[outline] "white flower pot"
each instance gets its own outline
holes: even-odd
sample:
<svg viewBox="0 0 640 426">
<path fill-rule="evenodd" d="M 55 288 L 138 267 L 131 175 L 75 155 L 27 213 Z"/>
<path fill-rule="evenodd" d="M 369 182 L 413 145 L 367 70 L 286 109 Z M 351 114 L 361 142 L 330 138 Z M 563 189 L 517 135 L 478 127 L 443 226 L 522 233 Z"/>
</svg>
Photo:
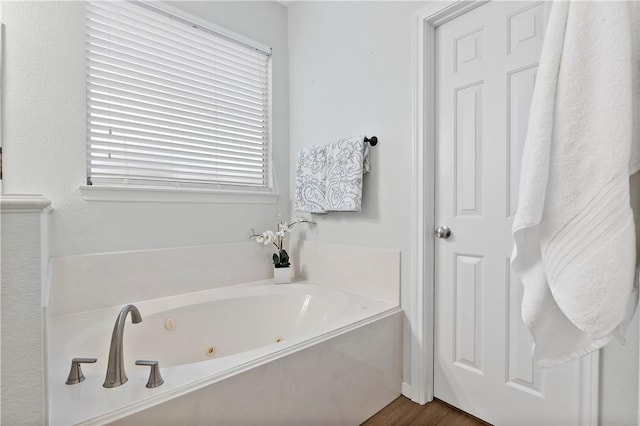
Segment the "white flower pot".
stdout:
<svg viewBox="0 0 640 426">
<path fill-rule="evenodd" d="M 290 283 L 291 281 L 291 272 L 290 267 L 278 268 L 274 268 L 274 283 L 277 284 Z"/>
</svg>

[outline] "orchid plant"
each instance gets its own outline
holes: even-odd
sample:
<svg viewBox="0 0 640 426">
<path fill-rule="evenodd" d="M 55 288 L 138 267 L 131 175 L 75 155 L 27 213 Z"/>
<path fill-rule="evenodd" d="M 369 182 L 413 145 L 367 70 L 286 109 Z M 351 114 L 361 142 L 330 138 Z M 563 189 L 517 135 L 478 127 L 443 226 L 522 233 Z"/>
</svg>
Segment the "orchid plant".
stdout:
<svg viewBox="0 0 640 426">
<path fill-rule="evenodd" d="M 269 230 L 257 235 L 252 228 L 246 238 L 254 238 L 257 243 L 267 245 L 273 244 L 277 248 L 277 253 L 273 253 L 272 260 L 275 268 L 284 268 L 290 266 L 289 256 L 287 252 L 283 247 L 285 235 L 290 232 L 295 225 L 299 223 L 307 223 L 314 224 L 316 223 L 307 218 L 300 216 L 290 223 L 283 222 L 280 216 L 278 216 L 278 224 L 276 232 Z"/>
</svg>

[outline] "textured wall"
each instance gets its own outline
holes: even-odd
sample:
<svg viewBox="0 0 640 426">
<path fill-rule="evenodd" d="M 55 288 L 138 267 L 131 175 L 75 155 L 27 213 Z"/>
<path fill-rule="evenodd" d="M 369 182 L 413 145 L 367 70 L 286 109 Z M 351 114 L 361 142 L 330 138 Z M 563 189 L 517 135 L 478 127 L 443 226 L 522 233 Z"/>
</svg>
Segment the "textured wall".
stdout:
<svg viewBox="0 0 640 426">
<path fill-rule="evenodd" d="M 413 12 L 422 6 L 422 2 L 295 2 L 289 6 L 290 116 L 291 197 L 295 196 L 295 156 L 305 146 L 330 142 L 338 138 L 362 134 L 379 136 L 379 144 L 372 149 L 372 173 L 365 176 L 362 213 L 333 213 L 313 216 L 319 224 L 299 237 L 324 242 L 396 249 L 401 251 L 401 302 L 406 314 L 410 314 L 411 204 L 412 130 L 412 98 L 411 85 L 412 61 L 411 19 Z M 404 338 L 404 381 L 410 382 L 410 351 L 411 337 L 409 325 L 405 321 Z"/>
<path fill-rule="evenodd" d="M 22 213 L 7 213 L 3 212 L 0 217 L 0 240 L 2 260 L 0 277 L 1 305 L 1 378 L 2 388 L 1 401 L 2 409 L 0 423 L 9 425 L 32 424 L 44 424 L 45 415 L 41 294 L 41 258 L 40 254 L 41 232 L 40 212 Z"/>
<path fill-rule="evenodd" d="M 604 348 L 601 353 L 601 359 L 600 423 L 605 425 L 640 424 L 638 416 L 639 404 L 639 330 L 640 315 L 636 312 L 636 317 L 632 322 L 626 335 L 626 342 L 624 346 L 614 341 Z M 634 96 L 635 116 L 634 153 L 640 153 L 640 2 L 629 2 L 632 20 L 633 39 L 635 43 L 634 78 L 635 86 L 633 92 Z M 634 212 L 636 231 L 636 248 L 637 264 L 640 264 L 640 171 L 630 177 L 631 206 Z M 638 154 L 633 154 L 636 159 Z"/>
<path fill-rule="evenodd" d="M 411 18 L 413 11 L 423 6 L 420 2 L 319 2 L 296 2 L 289 6 L 291 191 L 292 198 L 295 190 L 295 158 L 300 149 L 308 145 L 330 142 L 335 138 L 363 133 L 380 137 L 380 144 L 372 149 L 372 174 L 366 177 L 362 213 L 345 213 L 314 216 L 320 225 L 302 237 L 327 242 L 400 249 L 402 253 L 402 304 L 406 312 L 410 309 L 409 288 L 411 249 L 410 245 L 411 173 L 412 154 L 411 149 Z M 638 400 L 638 326 L 635 319 L 627 334 L 628 338 L 625 347 L 614 341 L 603 350 L 601 361 L 600 419 L 605 424 L 635 424 L 637 420 Z M 404 382 L 410 382 L 410 333 L 405 324 Z M 636 212 L 640 212 L 640 177 L 635 176 L 634 192 Z"/>
<path fill-rule="evenodd" d="M 626 344 L 622 345 L 616 341 L 612 342 L 601 351 L 600 374 L 600 423 L 608 425 L 638 424 L 638 404 L 639 392 L 638 387 L 639 375 L 638 371 L 639 357 L 639 317 L 637 313 L 626 334 Z M 636 227 L 636 252 L 640 264 L 640 171 L 631 177 L 631 204 L 634 212 Z"/>
<path fill-rule="evenodd" d="M 423 4 L 419 2 L 294 2 L 289 9 L 290 21 L 284 6 L 271 2 L 171 2 L 175 6 L 274 47 L 274 143 L 281 197 L 277 206 L 84 202 L 76 187 L 85 181 L 85 114 L 83 5 L 79 2 L 3 2 L 0 11 L 5 28 L 5 53 L 3 150 L 5 193 L 42 193 L 53 201 L 54 211 L 51 215 L 51 251 L 54 256 L 101 252 L 157 248 L 241 241 L 248 227 L 271 227 L 276 211 L 287 212 L 290 187 L 289 166 L 293 166 L 297 152 L 304 146 L 360 133 L 379 136 L 380 144 L 373 149 L 373 173 L 366 178 L 364 212 L 333 214 L 317 218 L 320 226 L 305 232 L 305 238 L 326 242 L 399 249 L 402 253 L 402 303 L 408 309 L 410 258 L 411 72 L 411 14 Z M 6 359 L 14 360 L 28 370 L 41 349 L 39 337 L 39 273 L 34 272 L 33 246 L 40 230 L 14 223 L 16 219 L 3 218 L 2 253 L 2 356 L 2 421 L 22 404 L 28 407 L 23 414 L 36 423 L 42 414 L 37 408 L 43 404 L 36 395 L 25 399 L 23 393 L 42 381 L 38 374 L 27 377 L 28 385 L 9 386 L 18 376 L 4 368 Z M 637 325 L 633 326 L 626 348 L 614 343 L 605 349 L 602 359 L 601 419 L 605 422 L 636 421 L 638 369 Z M 22 246 L 30 254 L 11 266 L 7 263 Z M 11 242 L 6 229 L 24 232 L 21 241 Z M 408 352 L 405 348 L 405 381 L 409 376 Z M 635 192 L 640 194 L 640 179 L 636 175 Z M 405 346 L 410 342 L 410 335 L 405 328 Z"/>
<path fill-rule="evenodd" d="M 189 246 L 244 241 L 248 228 L 260 229 L 273 226 L 277 212 L 288 213 L 288 65 L 286 8 L 275 2 L 176 2 L 175 6 L 273 47 L 273 120 L 274 160 L 281 196 L 277 205 L 91 202 L 83 199 L 77 187 L 86 181 L 85 128 L 84 2 L 74 1 L 2 1 L 0 12 L 4 28 L 4 67 L 2 100 L 3 188 L 5 194 L 42 194 L 51 200 L 54 210 L 50 215 L 49 242 L 51 256 Z M 42 346 L 39 224 L 27 224 L 2 214 L 2 424 L 42 424 L 44 420 L 44 392 Z"/>
<path fill-rule="evenodd" d="M 2 2 L 2 17 L 5 27 L 4 147 L 4 193 L 40 193 L 52 200 L 54 210 L 51 216 L 51 255 L 56 256 L 113 251 L 160 248 L 243 241 L 249 227 L 260 229 L 273 225 L 277 212 L 288 214 L 288 87 L 287 8 L 275 2 L 176 2 L 172 5 L 273 47 L 273 121 L 274 159 L 281 196 L 277 205 L 267 205 L 93 202 L 84 200 L 77 187 L 86 182 L 85 85 L 84 42 L 84 2 L 41 1 L 37 2 Z"/>
</svg>

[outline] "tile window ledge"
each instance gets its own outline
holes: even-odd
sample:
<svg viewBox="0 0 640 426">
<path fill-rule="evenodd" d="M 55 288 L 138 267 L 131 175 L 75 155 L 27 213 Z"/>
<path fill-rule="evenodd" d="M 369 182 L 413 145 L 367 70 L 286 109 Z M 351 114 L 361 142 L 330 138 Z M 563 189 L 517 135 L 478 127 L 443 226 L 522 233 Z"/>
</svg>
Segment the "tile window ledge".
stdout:
<svg viewBox="0 0 640 426">
<path fill-rule="evenodd" d="M 224 190 L 193 188 L 173 188 L 146 186 L 126 186 L 80 185 L 79 189 L 84 199 L 88 201 L 146 202 L 183 203 L 215 203 L 238 204 L 276 204 L 280 194 L 268 192 L 258 192 L 231 190 Z"/>
</svg>

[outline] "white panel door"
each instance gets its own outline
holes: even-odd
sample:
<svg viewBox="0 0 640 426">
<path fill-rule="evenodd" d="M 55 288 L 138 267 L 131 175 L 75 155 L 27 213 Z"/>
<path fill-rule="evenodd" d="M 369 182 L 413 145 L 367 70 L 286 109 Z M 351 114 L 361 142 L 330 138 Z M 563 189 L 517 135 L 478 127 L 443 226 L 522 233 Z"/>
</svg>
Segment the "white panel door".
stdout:
<svg viewBox="0 0 640 426">
<path fill-rule="evenodd" d="M 550 3 L 540 2 L 490 2 L 436 28 L 436 135 L 436 224 L 449 227 L 452 233 L 448 239 L 436 238 L 436 285 L 435 366 L 434 389 L 436 397 L 491 423 L 509 425 L 578 424 L 580 420 L 580 371 L 578 362 L 548 370 L 539 370 L 532 357 L 532 338 L 521 319 L 520 309 L 522 286 L 510 272 L 509 260 L 512 249 L 511 222 L 516 207 L 521 152 L 526 132 L 530 103 Z"/>
</svg>

